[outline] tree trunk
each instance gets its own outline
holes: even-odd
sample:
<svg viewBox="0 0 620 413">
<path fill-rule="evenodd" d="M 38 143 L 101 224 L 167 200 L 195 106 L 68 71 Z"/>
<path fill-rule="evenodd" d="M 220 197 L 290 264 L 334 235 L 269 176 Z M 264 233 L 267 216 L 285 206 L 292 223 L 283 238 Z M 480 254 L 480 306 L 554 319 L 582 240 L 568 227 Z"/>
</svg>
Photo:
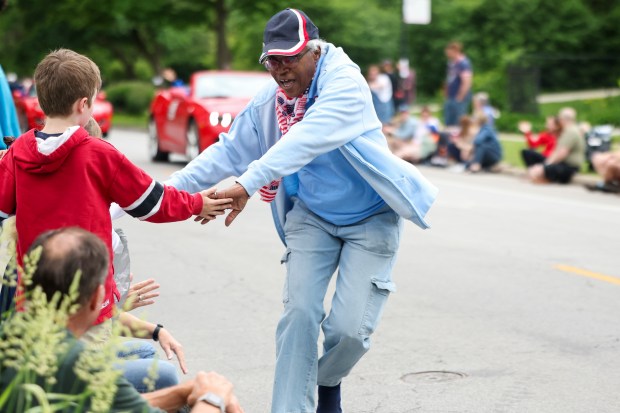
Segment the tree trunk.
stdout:
<svg viewBox="0 0 620 413">
<path fill-rule="evenodd" d="M 221 70 L 226 70 L 231 68 L 231 54 L 228 46 L 226 32 L 226 25 L 229 12 L 226 7 L 225 0 L 216 0 L 215 8 L 216 10 L 216 21 L 215 23 L 216 27 L 217 49 L 217 67 Z"/>
<path fill-rule="evenodd" d="M 110 46 L 110 50 L 113 56 L 117 58 L 121 63 L 123 67 L 124 75 L 126 79 L 136 79 L 136 74 L 134 68 L 134 59 L 130 58 L 121 47 Z M 108 44 L 114 44 L 109 42 L 105 42 Z"/>
<path fill-rule="evenodd" d="M 140 53 L 148 62 L 151 66 L 155 74 L 160 74 L 162 69 L 161 62 L 160 50 L 155 39 L 157 34 L 152 33 L 148 33 L 148 30 L 144 28 L 136 27 L 131 32 L 134 42 L 137 46 Z"/>
</svg>

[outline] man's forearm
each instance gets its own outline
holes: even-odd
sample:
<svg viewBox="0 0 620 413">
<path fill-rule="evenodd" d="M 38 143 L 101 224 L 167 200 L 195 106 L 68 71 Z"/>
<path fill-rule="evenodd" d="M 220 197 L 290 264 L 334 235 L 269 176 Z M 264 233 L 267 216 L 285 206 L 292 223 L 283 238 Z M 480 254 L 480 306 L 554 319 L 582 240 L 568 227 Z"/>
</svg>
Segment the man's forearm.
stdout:
<svg viewBox="0 0 620 413">
<path fill-rule="evenodd" d="M 456 97 L 458 101 L 460 101 L 464 100 L 471 87 L 472 83 L 472 76 L 470 75 L 462 75 L 461 78 L 461 82 L 459 90 Z"/>
<path fill-rule="evenodd" d="M 176 412 L 180 409 L 187 403 L 187 399 L 193 388 L 193 379 L 184 383 L 178 385 L 148 393 L 142 394 L 142 397 L 147 400 L 149 405 L 169 412 Z"/>
</svg>

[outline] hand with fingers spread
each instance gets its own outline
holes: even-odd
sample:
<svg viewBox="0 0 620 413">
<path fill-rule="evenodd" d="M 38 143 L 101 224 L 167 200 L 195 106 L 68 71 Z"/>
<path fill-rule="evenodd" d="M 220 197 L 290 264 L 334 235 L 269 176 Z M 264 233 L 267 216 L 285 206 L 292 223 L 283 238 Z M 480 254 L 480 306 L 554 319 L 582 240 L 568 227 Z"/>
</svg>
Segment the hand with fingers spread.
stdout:
<svg viewBox="0 0 620 413">
<path fill-rule="evenodd" d="M 218 198 L 232 199 L 232 209 L 227 216 L 225 221 L 225 225 L 229 226 L 245 207 L 250 196 L 242 185 L 236 182 L 235 184 L 224 190 L 217 193 Z"/>
<path fill-rule="evenodd" d="M 196 223 L 197 222 L 201 221 L 202 226 L 203 225 L 214 219 L 219 215 L 223 215 L 226 209 L 231 209 L 233 199 L 220 196 L 217 192 L 217 188 L 213 187 L 199 193 L 203 196 L 203 208 L 200 215 L 195 218 Z"/>
<path fill-rule="evenodd" d="M 154 304 L 155 302 L 155 298 L 159 296 L 159 292 L 154 290 L 160 289 L 160 285 L 153 279 L 147 279 L 147 280 L 131 285 L 127 294 L 127 299 L 124 306 L 124 311 L 131 311 L 137 308 Z M 133 277 L 132 273 L 129 277 Z"/>
</svg>

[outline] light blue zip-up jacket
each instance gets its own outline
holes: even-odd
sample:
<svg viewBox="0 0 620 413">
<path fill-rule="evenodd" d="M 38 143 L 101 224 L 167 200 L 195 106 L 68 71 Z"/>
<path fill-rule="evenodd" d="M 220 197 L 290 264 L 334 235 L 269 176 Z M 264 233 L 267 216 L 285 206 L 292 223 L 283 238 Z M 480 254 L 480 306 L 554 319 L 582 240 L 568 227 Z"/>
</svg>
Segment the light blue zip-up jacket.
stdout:
<svg viewBox="0 0 620 413">
<path fill-rule="evenodd" d="M 438 191 L 413 165 L 398 158 L 390 152 L 374 109 L 369 88 L 357 65 L 351 61 L 341 48 L 327 43 L 308 94 L 312 103 L 301 121 L 291 127 L 285 138 L 281 139 L 275 111 L 275 95 L 277 87 L 275 82 L 264 88 L 235 119 L 228 133 L 221 134 L 219 142 L 209 147 L 183 169 L 173 174 L 166 184 L 191 192 L 195 192 L 208 188 L 233 175 L 250 195 L 273 180 L 293 174 L 321 154 L 338 149 L 357 171 L 395 212 L 424 229 L 429 227 L 424 218 L 435 199 Z M 292 203 L 284 185 L 280 185 L 277 195 L 272 204 L 272 212 L 278 234 L 284 243 L 284 221 Z M 344 198 L 342 202 L 356 202 Z"/>
</svg>

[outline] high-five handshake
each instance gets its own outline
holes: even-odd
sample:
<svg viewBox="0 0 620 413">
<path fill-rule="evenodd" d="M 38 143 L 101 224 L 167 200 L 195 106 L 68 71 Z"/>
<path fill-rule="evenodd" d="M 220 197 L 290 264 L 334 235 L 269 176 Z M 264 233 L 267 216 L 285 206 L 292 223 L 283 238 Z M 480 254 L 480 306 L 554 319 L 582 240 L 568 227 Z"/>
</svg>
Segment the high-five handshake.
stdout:
<svg viewBox="0 0 620 413">
<path fill-rule="evenodd" d="M 241 184 L 236 183 L 223 191 L 217 191 L 217 188 L 213 187 L 207 190 L 201 192 L 203 199 L 203 208 L 201 214 L 195 218 L 195 222 L 199 222 L 203 225 L 214 219 L 219 215 L 224 215 L 226 210 L 231 209 L 225 220 L 225 225 L 229 226 L 244 208 L 250 196 Z"/>
</svg>

